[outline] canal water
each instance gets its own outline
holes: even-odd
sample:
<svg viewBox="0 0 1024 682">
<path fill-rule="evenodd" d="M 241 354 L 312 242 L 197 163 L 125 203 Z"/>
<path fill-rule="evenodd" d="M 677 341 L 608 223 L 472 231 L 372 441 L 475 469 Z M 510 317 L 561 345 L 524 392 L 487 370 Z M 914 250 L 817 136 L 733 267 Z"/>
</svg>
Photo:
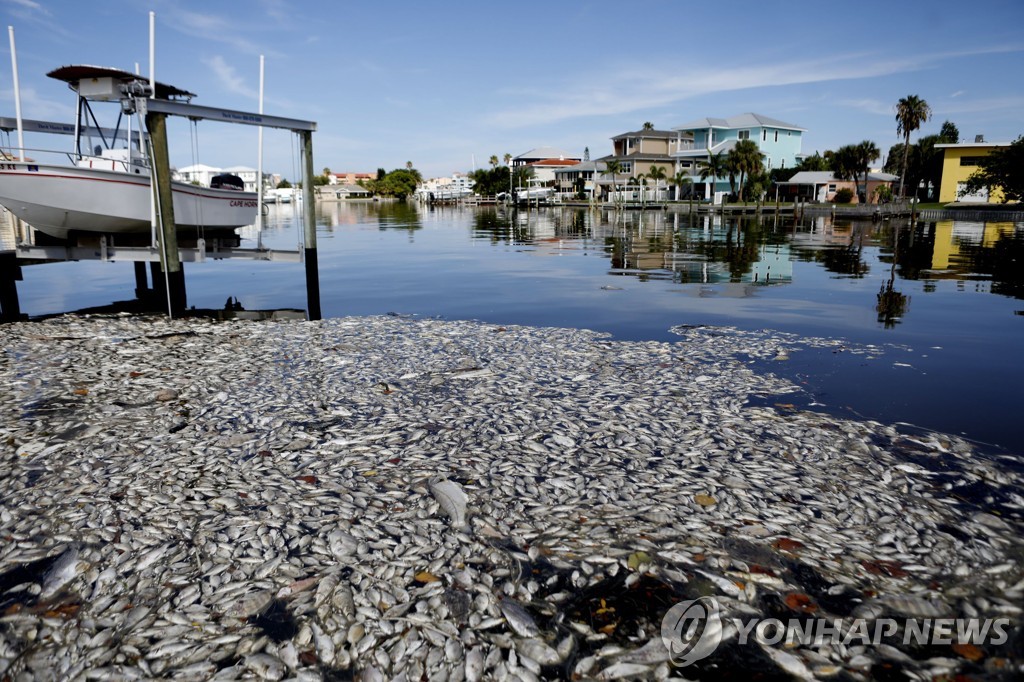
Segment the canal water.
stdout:
<svg viewBox="0 0 1024 682">
<path fill-rule="evenodd" d="M 729 326 L 747 330 L 769 329 L 881 347 L 870 355 L 807 349 L 758 368 L 790 377 L 807 390 L 805 403 L 820 403 L 814 409 L 959 434 L 985 444 L 989 450 L 1024 454 L 1024 431 L 1018 422 L 1024 402 L 1024 224 L 945 221 L 909 226 L 906 221 L 876 224 L 831 217 L 738 219 L 655 211 L 631 212 L 556 208 L 511 212 L 502 208 L 424 207 L 410 204 L 326 203 L 317 206 L 322 309 L 325 317 L 390 313 L 526 325 L 589 328 L 626 340 L 679 340 L 669 329 L 677 325 Z M 297 264 L 218 261 L 185 266 L 190 306 L 220 308 L 231 295 L 247 309 L 305 308 L 303 266 Z M 19 287 L 23 312 L 33 315 L 70 311 L 130 298 L 134 283 L 131 264 L 86 262 L 27 267 Z M 291 205 L 271 206 L 261 241 L 270 248 L 294 249 L 301 234 Z M 256 246 L 256 233 L 243 229 L 243 246 Z"/>
</svg>

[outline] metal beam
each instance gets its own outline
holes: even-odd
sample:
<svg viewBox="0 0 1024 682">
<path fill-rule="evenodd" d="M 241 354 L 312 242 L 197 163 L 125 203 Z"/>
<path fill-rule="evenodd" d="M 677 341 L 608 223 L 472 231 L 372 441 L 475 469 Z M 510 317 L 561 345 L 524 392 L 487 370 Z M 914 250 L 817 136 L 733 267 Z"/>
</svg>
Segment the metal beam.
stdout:
<svg viewBox="0 0 1024 682">
<path fill-rule="evenodd" d="M 24 132 L 75 135 L 75 125 L 66 123 L 27 119 L 22 120 Z M 100 133 L 113 139 L 127 139 L 128 134 L 126 129 L 117 130 L 115 136 L 115 129 L 111 128 L 90 126 L 81 128 L 82 135 Z M 16 129 L 16 119 L 8 117 L 0 117 L 0 130 L 10 132 Z M 133 130 L 131 134 L 133 142 L 140 138 L 138 131 Z"/>
<path fill-rule="evenodd" d="M 18 260 L 52 261 L 82 261 L 87 260 L 133 262 L 160 262 L 159 249 L 148 247 L 130 247 L 106 246 L 102 245 L 94 247 L 37 246 L 19 245 L 14 252 Z M 238 259 L 297 263 L 302 262 L 301 252 L 295 251 L 225 248 L 210 249 L 202 248 L 178 248 L 180 262 L 202 262 L 211 260 Z"/>
<path fill-rule="evenodd" d="M 135 102 L 140 112 L 182 116 L 194 119 L 210 120 L 290 130 L 297 132 L 303 131 L 312 132 L 316 130 L 316 122 L 242 111 L 203 106 L 187 103 L 156 99 L 136 98 Z"/>
</svg>

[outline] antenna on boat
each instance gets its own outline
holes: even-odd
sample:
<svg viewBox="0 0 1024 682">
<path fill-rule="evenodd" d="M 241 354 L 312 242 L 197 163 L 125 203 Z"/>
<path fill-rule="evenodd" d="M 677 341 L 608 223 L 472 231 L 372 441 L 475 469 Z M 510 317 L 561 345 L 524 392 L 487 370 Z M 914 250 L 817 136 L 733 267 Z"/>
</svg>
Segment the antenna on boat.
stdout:
<svg viewBox="0 0 1024 682">
<path fill-rule="evenodd" d="M 14 30 L 14 26 L 9 26 L 9 35 L 13 76 L 13 84 L 15 104 L 17 130 L 19 154 L 19 159 L 24 160 L 24 155 L 23 125 L 22 118 L 19 80 L 16 51 Z"/>
</svg>

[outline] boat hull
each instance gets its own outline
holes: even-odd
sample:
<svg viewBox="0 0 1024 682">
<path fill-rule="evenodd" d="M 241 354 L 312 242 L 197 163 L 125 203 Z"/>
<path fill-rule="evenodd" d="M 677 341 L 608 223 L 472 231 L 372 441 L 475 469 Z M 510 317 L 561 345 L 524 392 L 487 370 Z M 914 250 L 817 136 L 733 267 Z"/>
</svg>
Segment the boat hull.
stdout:
<svg viewBox="0 0 1024 682">
<path fill-rule="evenodd" d="M 4 161 L 0 166 L 0 204 L 37 230 L 58 238 L 66 238 L 69 231 L 108 233 L 142 233 L 151 231 L 151 189 L 149 176 L 107 170 Z M 175 223 L 180 228 L 228 229 L 253 224 L 258 206 L 256 193 L 206 188 L 172 181 Z"/>
</svg>

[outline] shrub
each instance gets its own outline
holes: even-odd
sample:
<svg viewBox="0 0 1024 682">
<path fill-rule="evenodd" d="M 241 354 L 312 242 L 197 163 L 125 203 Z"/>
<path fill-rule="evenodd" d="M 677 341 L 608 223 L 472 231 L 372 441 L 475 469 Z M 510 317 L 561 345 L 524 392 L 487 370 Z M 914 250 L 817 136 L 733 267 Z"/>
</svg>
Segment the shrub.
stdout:
<svg viewBox="0 0 1024 682">
<path fill-rule="evenodd" d="M 848 188 L 841 188 L 835 193 L 834 202 L 840 204 L 847 204 L 851 202 L 854 195 L 852 190 Z"/>
</svg>

